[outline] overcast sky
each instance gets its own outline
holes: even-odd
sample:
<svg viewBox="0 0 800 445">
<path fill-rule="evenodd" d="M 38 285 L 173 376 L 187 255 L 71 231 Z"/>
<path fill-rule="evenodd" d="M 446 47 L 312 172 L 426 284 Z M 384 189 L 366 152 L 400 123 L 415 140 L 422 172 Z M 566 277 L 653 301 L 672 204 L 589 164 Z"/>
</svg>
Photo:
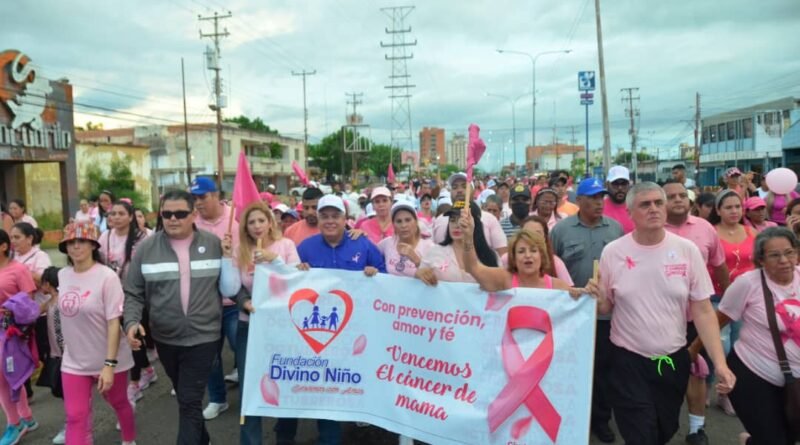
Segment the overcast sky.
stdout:
<svg viewBox="0 0 800 445">
<path fill-rule="evenodd" d="M 387 86 L 391 68 L 379 43 L 391 41 L 384 30 L 392 24 L 379 8 L 411 4 L 360 0 L 147 0 L 126 2 L 33 0 L 4 5 L 0 40 L 6 48 L 25 51 L 48 78 L 68 77 L 75 87 L 75 103 L 123 111 L 119 113 L 76 106 L 76 123 L 103 122 L 106 128 L 146 124 L 182 122 L 180 59 L 185 58 L 189 119 L 193 122 L 214 120 L 208 105 L 214 76 L 204 68 L 204 49 L 211 41 L 199 38 L 199 31 L 212 32 L 211 22 L 199 22 L 196 16 L 232 11 L 233 17 L 221 23 L 231 33 L 221 43 L 224 86 L 230 100 L 224 115 L 259 117 L 283 134 L 303 138 L 302 81 L 290 71 L 317 70 L 307 83 L 310 139 L 313 143 L 344 124 L 347 91 L 364 93 L 359 109 L 377 142 L 390 142 L 391 117 Z M 413 28 L 408 40 L 418 40 L 408 65 L 412 85 L 411 114 L 413 147 L 418 148 L 418 131 L 424 126 L 444 127 L 448 140 L 454 132 L 463 134 L 470 123 L 478 123 L 489 146 L 482 167 L 497 167 L 505 146 L 505 161 L 512 159 L 512 122 L 510 102 L 485 93 L 515 97 L 531 93 L 531 62 L 527 57 L 497 54 L 497 48 L 535 53 L 571 48 L 567 55 L 543 55 L 537 61 L 537 145 L 556 139 L 569 142 L 574 125 L 577 144 L 584 144 L 584 109 L 578 102 L 577 71 L 598 69 L 594 2 L 589 0 L 485 0 L 453 1 L 430 0 L 418 3 L 405 22 Z M 695 92 L 701 92 L 704 116 L 785 96 L 800 96 L 800 48 L 795 42 L 800 23 L 800 4 L 795 0 L 740 0 L 667 3 L 630 0 L 604 1 L 602 15 L 612 148 L 630 146 L 621 88 L 638 87 L 640 114 L 638 125 L 640 145 L 664 149 L 692 140 Z M 524 148 L 531 140 L 531 95 L 521 98 L 516 105 L 517 162 L 523 162 Z M 602 147 L 600 91 L 589 111 L 590 149 Z"/>
</svg>

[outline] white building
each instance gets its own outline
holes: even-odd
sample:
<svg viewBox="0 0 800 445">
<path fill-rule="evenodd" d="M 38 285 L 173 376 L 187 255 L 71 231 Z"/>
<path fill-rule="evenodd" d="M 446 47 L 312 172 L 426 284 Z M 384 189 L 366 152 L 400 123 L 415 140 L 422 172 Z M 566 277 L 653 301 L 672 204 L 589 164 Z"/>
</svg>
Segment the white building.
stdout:
<svg viewBox="0 0 800 445">
<path fill-rule="evenodd" d="M 452 138 L 446 143 L 446 158 L 449 164 L 456 165 L 460 170 L 466 169 L 467 143 L 467 138 L 463 135 L 457 134 L 453 134 Z"/>
</svg>

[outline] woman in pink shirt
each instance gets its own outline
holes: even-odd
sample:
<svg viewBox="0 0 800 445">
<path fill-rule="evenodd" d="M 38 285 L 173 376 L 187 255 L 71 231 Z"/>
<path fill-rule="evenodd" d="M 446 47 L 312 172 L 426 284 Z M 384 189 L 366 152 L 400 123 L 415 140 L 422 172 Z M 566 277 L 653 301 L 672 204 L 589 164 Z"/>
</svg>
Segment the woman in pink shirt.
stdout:
<svg viewBox="0 0 800 445">
<path fill-rule="evenodd" d="M 449 219 L 445 240 L 440 244 L 431 246 L 417 270 L 415 277 L 429 285 L 436 285 L 438 281 L 457 282 L 476 282 L 475 278 L 466 271 L 463 260 L 464 256 L 464 251 L 467 247 L 474 248 L 481 263 L 490 267 L 498 267 L 499 260 L 494 250 L 490 248 L 485 238 L 480 220 L 481 211 L 476 204 L 470 202 L 470 210 L 472 215 L 476 220 L 471 238 L 465 234 L 459 223 L 461 212 L 465 205 L 463 201 L 457 201 L 445 214 Z"/>
<path fill-rule="evenodd" d="M 35 228 L 38 227 L 37 221 L 31 216 L 26 213 L 26 206 L 25 202 L 21 199 L 12 199 L 9 205 L 9 212 L 15 223 L 22 222 L 26 222 L 30 224 Z"/>
<path fill-rule="evenodd" d="M 224 297 L 236 297 L 241 309 L 236 332 L 236 367 L 240 384 L 244 383 L 249 325 L 249 315 L 254 312 L 251 299 L 252 294 L 254 269 L 257 264 L 281 261 L 286 264 L 292 265 L 301 263 L 294 242 L 282 236 L 274 214 L 264 202 L 257 202 L 247 207 L 241 217 L 239 237 L 240 242 L 236 248 L 232 248 L 232 235 L 226 235 L 222 243 L 223 255 L 221 278 L 221 290 Z M 254 445 L 262 443 L 262 418 L 246 416 L 240 427 L 240 443 Z"/>
<path fill-rule="evenodd" d="M 800 300 L 800 270 L 796 265 L 799 245 L 796 237 L 787 228 L 776 227 L 766 229 L 757 235 L 754 250 L 754 257 L 757 268 L 741 275 L 727 290 L 718 309 L 717 315 L 721 327 L 732 321 L 742 320 L 741 336 L 728 356 L 728 364 L 737 377 L 735 386 L 729 397 L 746 431 L 740 437 L 742 444 L 794 444 L 800 437 L 793 436 L 784 413 L 784 386 L 787 380 L 780 368 L 775 347 L 769 326 L 762 279 L 771 293 L 778 330 L 781 334 L 791 373 L 794 378 L 800 378 Z M 698 340 L 692 344 L 691 351 L 695 355 L 703 346 Z"/>
<path fill-rule="evenodd" d="M 744 222 L 746 226 L 753 228 L 756 233 L 760 232 L 767 228 L 776 226 L 778 225 L 774 222 L 766 220 L 766 203 L 761 197 L 754 196 L 747 199 L 744 204 L 745 215 Z"/>
<path fill-rule="evenodd" d="M 765 200 L 770 221 L 774 222 L 779 225 L 788 225 L 786 220 L 789 213 L 789 204 L 800 196 L 797 192 L 792 191 L 788 194 L 782 195 L 778 195 L 771 191 L 769 191 Z"/>
<path fill-rule="evenodd" d="M 425 194 L 419 198 L 420 206 L 420 210 L 417 214 L 419 220 L 423 221 L 431 227 L 435 216 L 432 211 L 432 198 L 430 194 Z"/>
<path fill-rule="evenodd" d="M 725 258 L 730 277 L 731 283 L 740 275 L 754 268 L 753 257 L 753 245 L 756 233 L 753 229 L 742 224 L 743 218 L 742 202 L 741 197 L 736 191 L 729 189 L 719 192 L 715 202 L 715 207 L 710 217 L 710 222 L 714 224 L 725 253 Z M 723 295 L 724 291 L 718 282 L 714 280 L 715 291 L 717 295 Z M 710 272 L 711 277 L 715 275 Z"/>
<path fill-rule="evenodd" d="M 558 194 L 553 188 L 542 188 L 537 192 L 532 206 L 533 210 L 532 215 L 536 215 L 542 217 L 546 222 L 547 220 L 548 229 L 550 229 L 561 220 L 567 216 L 555 209 L 558 202 Z"/>
<path fill-rule="evenodd" d="M 546 253 L 548 258 L 548 265 L 545 269 L 545 273 L 558 278 L 565 282 L 570 286 L 574 285 L 568 270 L 562 260 L 557 256 L 553 254 L 553 249 L 549 237 L 549 229 L 546 222 L 542 217 L 536 215 L 532 215 L 523 220 L 521 229 L 540 234 L 545 240 Z M 504 254 L 501 258 L 501 262 L 504 267 L 508 267 L 508 254 Z"/>
<path fill-rule="evenodd" d="M 371 194 L 371 203 L 375 212 L 375 217 L 367 220 L 363 222 L 360 228 L 367 236 L 372 243 L 376 245 L 383 239 L 393 235 L 393 229 L 390 212 L 392 204 L 392 193 L 387 187 L 376 187 Z"/>
<path fill-rule="evenodd" d="M 91 222 L 78 222 L 65 227 L 65 236 L 59 245 L 59 250 L 68 255 L 68 266 L 59 271 L 59 297 L 58 301 L 64 344 L 62 363 L 62 377 L 66 418 L 66 443 L 73 445 L 88 445 L 92 443 L 92 387 L 96 387 L 98 391 L 115 411 L 121 427 L 123 445 L 134 445 L 136 436 L 133 408 L 126 394 L 127 372 L 133 365 L 132 353 L 127 341 L 123 341 L 120 321 L 124 297 L 121 281 L 116 272 L 101 263 L 96 228 Z"/>
<path fill-rule="evenodd" d="M 117 273 L 123 283 L 127 275 L 128 266 L 133 256 L 137 244 L 146 238 L 146 234 L 140 231 L 140 226 L 135 216 L 135 212 L 130 203 L 121 200 L 114 203 L 108 213 L 108 223 L 109 229 L 101 234 L 98 241 L 100 246 L 99 250 L 101 261 Z M 130 402 L 134 404 L 143 397 L 143 391 L 156 381 L 158 377 L 148 358 L 146 348 L 141 348 L 133 353 L 134 365 L 131 369 L 127 393 Z M 143 311 L 142 322 L 144 326 L 149 325 L 148 310 Z"/>
<path fill-rule="evenodd" d="M 394 235 L 379 242 L 377 246 L 384 256 L 387 272 L 393 275 L 413 277 L 425 254 L 434 244 L 430 239 L 422 239 L 415 210 L 411 201 L 400 200 L 391 207 L 391 216 L 393 224 Z"/>
<path fill-rule="evenodd" d="M 8 425 L 0 442 L 5 443 L 17 443 L 26 432 L 36 430 L 39 425 L 33 418 L 28 402 L 26 391 L 20 391 L 19 400 L 15 402 L 11 400 L 11 390 L 4 373 L 0 371 L 0 403 L 6 417 Z M 37 288 L 28 269 L 22 264 L 12 259 L 9 254 L 11 247 L 10 237 L 4 230 L 0 230 L 0 306 L 12 296 L 20 292 L 26 292 L 32 296 Z M 0 340 L 0 356 L 2 356 L 4 342 Z"/>
<path fill-rule="evenodd" d="M 144 233 L 145 237 L 150 235 L 154 232 L 149 226 L 146 220 L 146 218 L 143 210 L 139 208 L 135 208 L 134 211 L 139 230 L 140 232 Z"/>
</svg>

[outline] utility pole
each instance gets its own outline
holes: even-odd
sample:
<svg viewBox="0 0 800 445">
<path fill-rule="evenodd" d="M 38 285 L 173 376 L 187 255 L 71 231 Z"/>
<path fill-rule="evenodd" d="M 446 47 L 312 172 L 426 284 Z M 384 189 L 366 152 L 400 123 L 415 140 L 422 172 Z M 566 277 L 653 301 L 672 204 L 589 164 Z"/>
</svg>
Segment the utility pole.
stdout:
<svg viewBox="0 0 800 445">
<path fill-rule="evenodd" d="M 191 155 L 188 138 L 188 126 L 187 111 L 186 98 L 185 79 L 184 60 L 182 56 L 181 61 L 182 84 L 183 100 L 184 126 L 186 158 L 186 167 L 187 187 L 191 186 L 191 172 L 192 168 L 191 159 Z"/>
<path fill-rule="evenodd" d="M 300 72 L 291 71 L 293 76 L 302 76 L 303 90 L 303 98 L 304 120 L 304 147 L 303 151 L 304 155 L 304 166 L 306 171 L 308 171 L 308 129 L 307 125 L 308 117 L 308 112 L 306 102 L 306 77 L 312 75 L 316 75 L 316 70 L 308 71 L 304 70 Z"/>
<path fill-rule="evenodd" d="M 701 130 L 701 105 L 700 92 L 696 93 L 695 117 L 694 134 L 695 156 L 695 185 L 700 188 L 700 161 L 701 149 L 700 138 Z"/>
<path fill-rule="evenodd" d="M 391 43 L 380 43 L 382 48 L 391 48 L 391 55 L 385 54 L 385 60 L 391 61 L 392 67 L 390 78 L 390 84 L 384 87 L 390 91 L 390 97 L 392 105 L 392 121 L 390 163 L 391 163 L 394 148 L 411 151 L 413 147 L 410 104 L 410 89 L 416 87 L 410 83 L 407 61 L 413 58 L 413 53 L 407 54 L 405 49 L 416 45 L 418 41 L 406 42 L 406 35 L 411 33 L 412 27 L 405 27 L 405 20 L 415 8 L 414 6 L 399 6 L 380 9 L 392 22 L 392 28 L 385 28 L 385 33 L 392 37 Z"/>
<path fill-rule="evenodd" d="M 214 33 L 204 34 L 200 29 L 200 38 L 211 38 L 214 42 L 214 47 L 213 54 L 209 48 L 206 53 L 208 65 L 208 69 L 215 71 L 215 82 L 214 87 L 215 103 L 209 107 L 216 112 L 217 146 L 217 159 L 218 167 L 217 184 L 218 190 L 222 191 L 222 187 L 224 172 L 224 159 L 222 129 L 222 114 L 221 110 L 226 106 L 226 99 L 222 94 L 222 82 L 220 74 L 221 70 L 219 61 L 220 57 L 220 39 L 230 35 L 226 27 L 221 33 L 219 30 L 219 21 L 233 16 L 230 11 L 225 15 L 220 15 L 216 12 L 211 16 L 205 17 L 198 15 L 198 21 L 204 21 L 213 20 L 214 26 Z"/>
<path fill-rule="evenodd" d="M 632 169 L 632 180 L 635 184 L 638 171 L 637 166 L 638 162 L 636 150 L 637 140 L 637 131 L 635 125 L 635 118 L 639 116 L 639 109 L 633 104 L 640 99 L 638 96 L 634 97 L 633 93 L 638 92 L 638 88 L 624 88 L 619 91 L 627 93 L 627 97 L 622 98 L 623 103 L 628 102 L 628 108 L 625 109 L 626 114 L 630 119 L 630 126 L 629 133 L 631 137 Z"/>
<path fill-rule="evenodd" d="M 554 122 L 553 129 L 553 145 L 555 152 L 555 169 L 559 171 L 559 154 L 557 136 L 557 129 L 555 124 Z"/>
<path fill-rule="evenodd" d="M 357 106 L 364 102 L 359 98 L 363 97 L 363 93 L 346 93 L 345 96 L 350 96 L 351 100 L 346 101 L 348 105 L 352 105 L 352 119 L 348 119 L 349 122 L 358 123 L 357 112 Z M 352 159 L 352 170 L 351 177 L 354 178 L 357 176 L 358 169 L 357 168 L 357 160 L 354 152 L 351 153 Z M 359 137 L 355 133 L 354 137 Z"/>
<path fill-rule="evenodd" d="M 602 33 L 600 9 L 600 0 L 595 0 L 597 43 L 598 47 L 599 67 L 601 94 L 602 119 L 603 127 L 603 168 L 606 173 L 611 166 L 610 145 L 610 134 L 608 114 L 608 109 L 604 62 Z"/>
</svg>

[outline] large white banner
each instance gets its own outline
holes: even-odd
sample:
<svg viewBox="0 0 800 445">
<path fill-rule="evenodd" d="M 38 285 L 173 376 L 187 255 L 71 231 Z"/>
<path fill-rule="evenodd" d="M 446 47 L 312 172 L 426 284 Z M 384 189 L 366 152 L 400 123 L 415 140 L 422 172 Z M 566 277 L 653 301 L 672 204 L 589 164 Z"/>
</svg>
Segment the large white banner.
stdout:
<svg viewBox="0 0 800 445">
<path fill-rule="evenodd" d="M 260 266 L 256 268 L 253 297 L 256 313 L 251 316 L 243 397 L 243 415 L 310 418 L 365 422 L 434 444 L 588 444 L 596 304 L 589 296 L 574 300 L 564 291 L 516 289 L 495 293 L 482 292 L 476 284 L 443 283 L 431 288 L 417 280 L 381 274 L 370 278 L 359 272 L 319 269 L 303 272 L 291 268 Z"/>
</svg>

